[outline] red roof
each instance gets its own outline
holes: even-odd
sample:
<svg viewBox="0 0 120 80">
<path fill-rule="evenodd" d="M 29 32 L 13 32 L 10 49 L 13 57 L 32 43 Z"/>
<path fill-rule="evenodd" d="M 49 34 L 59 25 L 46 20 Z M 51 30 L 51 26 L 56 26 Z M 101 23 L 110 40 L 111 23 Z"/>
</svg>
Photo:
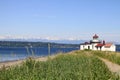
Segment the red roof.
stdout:
<svg viewBox="0 0 120 80">
<path fill-rule="evenodd" d="M 112 45 L 112 43 L 107 43 L 103 46 L 106 47 L 111 47 Z"/>
<path fill-rule="evenodd" d="M 96 34 L 92 37 L 94 38 L 98 38 L 98 36 Z"/>
<path fill-rule="evenodd" d="M 97 47 L 102 47 L 104 45 L 100 43 L 95 46 Z"/>
</svg>

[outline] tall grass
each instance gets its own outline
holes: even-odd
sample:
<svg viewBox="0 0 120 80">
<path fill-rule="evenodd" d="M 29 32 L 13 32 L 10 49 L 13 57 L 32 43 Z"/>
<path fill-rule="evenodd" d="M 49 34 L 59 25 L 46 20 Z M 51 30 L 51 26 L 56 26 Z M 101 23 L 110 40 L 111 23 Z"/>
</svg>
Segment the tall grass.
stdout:
<svg viewBox="0 0 120 80">
<path fill-rule="evenodd" d="M 93 54 L 98 56 L 109 60 L 120 65 L 120 53 L 114 52 L 110 52 L 106 51 L 108 52 L 103 51 L 105 52 L 99 51 L 95 51 L 91 53 L 95 53 Z"/>
<path fill-rule="evenodd" d="M 115 75 L 111 73 L 103 62 L 96 57 L 91 55 L 88 56 L 88 55 L 77 52 L 76 55 L 66 54 L 64 55 L 62 54 L 53 59 L 49 59 L 48 61 L 44 62 L 37 62 L 31 59 L 25 60 L 27 61 L 20 66 L 12 67 L 8 69 L 0 70 L 0 80 L 110 80 L 118 80 L 118 79 Z"/>
</svg>

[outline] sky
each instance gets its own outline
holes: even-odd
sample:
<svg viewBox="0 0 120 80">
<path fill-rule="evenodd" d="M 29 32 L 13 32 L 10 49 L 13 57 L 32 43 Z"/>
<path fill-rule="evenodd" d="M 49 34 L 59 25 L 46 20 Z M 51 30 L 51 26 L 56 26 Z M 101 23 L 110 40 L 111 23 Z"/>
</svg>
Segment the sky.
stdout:
<svg viewBox="0 0 120 80">
<path fill-rule="evenodd" d="M 61 39 L 80 40 L 89 40 L 94 34 L 98 34 L 100 37 L 102 39 L 115 42 L 120 42 L 120 0 L 0 0 L 0 38 L 41 38 L 57 40 Z"/>
</svg>

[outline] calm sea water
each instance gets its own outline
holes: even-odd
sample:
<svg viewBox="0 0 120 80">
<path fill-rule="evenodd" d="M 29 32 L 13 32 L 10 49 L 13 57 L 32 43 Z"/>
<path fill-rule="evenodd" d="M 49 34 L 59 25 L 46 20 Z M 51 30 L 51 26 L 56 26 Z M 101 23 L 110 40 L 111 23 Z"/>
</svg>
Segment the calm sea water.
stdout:
<svg viewBox="0 0 120 80">
<path fill-rule="evenodd" d="M 9 61 L 17 60 L 24 59 L 31 56 L 37 57 L 48 56 L 48 48 L 46 47 L 42 48 L 44 47 L 40 48 L 36 48 L 38 47 L 32 48 L 27 48 L 24 47 L 20 48 L 0 48 L 0 62 Z M 50 51 L 50 55 L 56 54 L 60 52 L 64 52 L 62 53 L 69 52 L 74 50 L 78 50 L 80 48 L 51 48 Z M 120 47 L 117 47 L 116 51 L 119 52 L 120 52 Z"/>
<path fill-rule="evenodd" d="M 27 48 L 23 47 L 21 48 L 0 48 L 0 62 L 8 61 L 17 60 L 24 59 L 31 56 L 38 57 L 44 56 L 48 56 L 48 48 L 46 47 L 42 48 L 44 47 L 40 48 L 36 48 L 38 47 L 32 48 Z M 51 48 L 50 51 L 50 55 L 56 54 L 60 52 L 64 52 L 62 53 L 66 52 L 69 52 L 74 50 L 78 50 L 80 48 Z"/>
</svg>

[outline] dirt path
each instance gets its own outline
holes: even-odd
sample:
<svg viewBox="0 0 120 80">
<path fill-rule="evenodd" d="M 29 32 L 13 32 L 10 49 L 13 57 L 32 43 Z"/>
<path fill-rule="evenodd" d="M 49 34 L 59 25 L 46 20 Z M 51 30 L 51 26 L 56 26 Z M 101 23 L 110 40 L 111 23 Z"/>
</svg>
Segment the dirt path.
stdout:
<svg viewBox="0 0 120 80">
<path fill-rule="evenodd" d="M 106 59 L 100 58 L 107 66 L 111 72 L 116 73 L 120 75 L 120 65 L 114 63 Z"/>
</svg>

